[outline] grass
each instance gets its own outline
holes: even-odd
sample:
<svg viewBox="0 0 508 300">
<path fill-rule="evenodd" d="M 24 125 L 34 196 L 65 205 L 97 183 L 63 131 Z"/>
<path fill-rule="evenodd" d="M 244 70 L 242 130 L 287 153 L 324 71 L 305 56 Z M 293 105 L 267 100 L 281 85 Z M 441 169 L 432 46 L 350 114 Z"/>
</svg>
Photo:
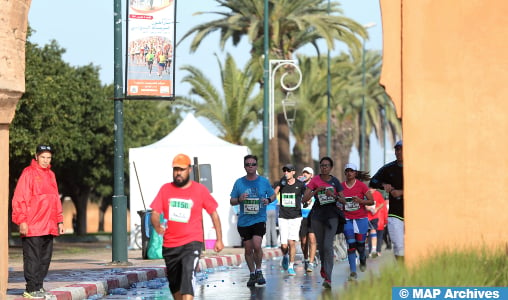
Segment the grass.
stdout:
<svg viewBox="0 0 508 300">
<path fill-rule="evenodd" d="M 392 299 L 391 287 L 416 286 L 425 287 L 429 286 L 438 287 L 503 287 L 508 286 L 508 245 L 506 249 L 498 249 L 490 252 L 479 250 L 448 251 L 433 255 L 412 268 L 408 268 L 401 264 L 391 265 L 383 268 L 377 276 L 373 275 L 365 280 L 359 281 L 353 285 L 349 285 L 339 293 L 321 299 L 339 299 L 339 294 L 342 299 L 354 300 L 369 299 Z"/>
</svg>

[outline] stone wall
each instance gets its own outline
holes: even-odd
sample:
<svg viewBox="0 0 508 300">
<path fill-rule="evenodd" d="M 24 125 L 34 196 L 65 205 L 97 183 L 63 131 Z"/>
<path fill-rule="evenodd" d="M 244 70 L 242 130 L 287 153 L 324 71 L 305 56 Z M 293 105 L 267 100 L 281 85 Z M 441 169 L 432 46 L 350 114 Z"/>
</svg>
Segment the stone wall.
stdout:
<svg viewBox="0 0 508 300">
<path fill-rule="evenodd" d="M 508 194 L 508 161 L 506 157 L 508 124 L 508 86 L 506 78 L 508 71 L 508 21 L 506 17 L 508 2 L 502 0 L 482 1 L 437 1 L 380 0 L 384 35 L 382 82 L 395 104 L 399 115 L 402 119 L 404 147 L 404 179 L 406 242 L 406 261 L 413 265 L 427 255 L 446 249 L 477 248 L 488 250 L 508 247 L 508 233 L 501 224 L 507 224 L 508 216 L 505 212 L 508 207 L 504 195 Z"/>
</svg>

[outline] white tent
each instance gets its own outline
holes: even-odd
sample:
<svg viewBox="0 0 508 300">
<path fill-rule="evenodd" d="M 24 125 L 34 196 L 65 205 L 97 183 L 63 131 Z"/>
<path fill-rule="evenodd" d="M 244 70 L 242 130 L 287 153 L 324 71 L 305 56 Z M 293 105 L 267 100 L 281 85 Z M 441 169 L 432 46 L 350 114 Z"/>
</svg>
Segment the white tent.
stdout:
<svg viewBox="0 0 508 300">
<path fill-rule="evenodd" d="M 221 220 L 224 245 L 229 247 L 241 245 L 241 240 L 236 228 L 237 218 L 229 202 L 231 190 L 236 179 L 245 175 L 243 164 L 243 157 L 249 153 L 248 147 L 235 145 L 225 141 L 210 133 L 192 114 L 188 114 L 176 129 L 160 140 L 150 145 L 142 147 L 129 149 L 130 177 L 130 225 L 133 233 L 136 224 L 140 224 L 141 220 L 136 211 L 144 210 L 143 198 L 147 210 L 163 183 L 172 182 L 172 158 L 179 153 L 183 153 L 189 156 L 192 160 L 196 157 L 199 164 L 211 164 L 213 190 L 212 195 L 219 202 L 218 213 Z M 212 223 L 208 214 L 203 210 L 205 240 L 212 228 Z"/>
</svg>

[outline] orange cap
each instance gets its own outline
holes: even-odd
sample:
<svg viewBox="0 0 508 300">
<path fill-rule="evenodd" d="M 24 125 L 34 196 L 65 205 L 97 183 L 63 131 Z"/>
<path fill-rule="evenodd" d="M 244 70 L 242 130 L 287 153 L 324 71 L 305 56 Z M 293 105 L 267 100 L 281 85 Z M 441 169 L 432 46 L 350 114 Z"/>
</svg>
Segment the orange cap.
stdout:
<svg viewBox="0 0 508 300">
<path fill-rule="evenodd" d="M 183 154 L 177 154 L 174 158 L 173 160 L 172 167 L 187 168 L 191 165 L 191 161 L 189 157 L 187 155 Z"/>
</svg>

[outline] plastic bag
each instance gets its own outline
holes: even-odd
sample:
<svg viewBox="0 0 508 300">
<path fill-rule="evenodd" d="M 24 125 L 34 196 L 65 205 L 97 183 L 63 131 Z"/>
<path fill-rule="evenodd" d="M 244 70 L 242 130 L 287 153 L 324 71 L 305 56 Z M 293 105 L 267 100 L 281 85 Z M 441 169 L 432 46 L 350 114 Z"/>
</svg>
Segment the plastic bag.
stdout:
<svg viewBox="0 0 508 300">
<path fill-rule="evenodd" d="M 151 226 L 150 239 L 148 245 L 148 249 L 147 253 L 148 259 L 161 259 L 163 258 L 162 254 L 163 236 L 158 234 L 153 226 Z M 164 218 L 164 217 L 161 213 L 160 217 L 160 221 L 162 225 Z"/>
</svg>

